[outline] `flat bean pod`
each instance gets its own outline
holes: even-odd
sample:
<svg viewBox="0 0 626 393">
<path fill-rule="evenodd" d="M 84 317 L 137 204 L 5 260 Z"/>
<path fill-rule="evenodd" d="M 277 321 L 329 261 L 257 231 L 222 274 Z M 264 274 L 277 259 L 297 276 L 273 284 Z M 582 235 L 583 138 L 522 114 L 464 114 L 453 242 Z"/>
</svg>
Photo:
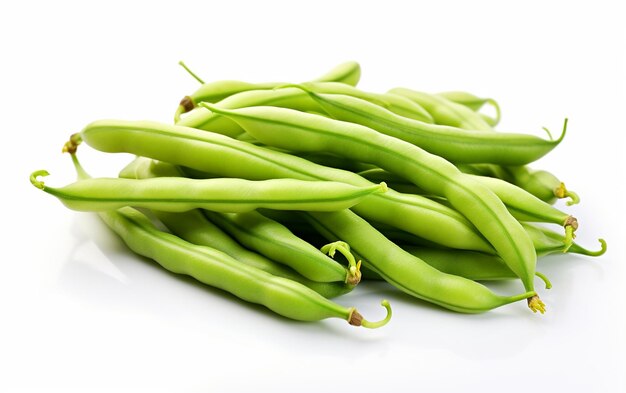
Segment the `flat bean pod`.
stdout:
<svg viewBox="0 0 626 393">
<path fill-rule="evenodd" d="M 236 177 L 254 180 L 276 178 L 292 178 L 304 180 L 328 180 L 342 182 L 361 187 L 370 187 L 372 183 L 353 173 L 319 165 L 291 155 L 267 149 L 220 135 L 189 128 L 153 122 L 141 122 L 110 120 L 101 120 L 87 125 L 75 139 L 81 139 L 97 150 L 108 152 L 123 152 L 148 157 L 224 177 Z M 487 252 L 493 248 L 460 213 L 426 198 L 389 191 L 382 194 L 372 194 L 353 207 L 354 211 L 370 219 L 396 226 L 406 231 L 449 247 Z M 76 146 L 69 146 L 68 150 L 75 150 Z"/>
<path fill-rule="evenodd" d="M 36 171 L 31 177 L 31 181 L 34 186 L 56 197 L 68 208 L 81 211 L 99 211 L 116 209 L 126 206 L 132 206 L 174 212 L 181 212 L 199 208 L 223 212 L 247 212 L 262 207 L 283 210 L 316 210 L 329 211 L 349 208 L 371 193 L 386 191 L 384 183 L 371 187 L 357 187 L 337 182 L 302 181 L 293 179 L 276 179 L 260 181 L 252 181 L 232 178 L 216 179 L 158 178 L 137 180 L 133 179 L 103 178 L 81 180 L 60 188 L 46 186 L 38 177 L 47 175 L 47 171 Z"/>
<path fill-rule="evenodd" d="M 383 300 L 382 304 L 387 310 L 386 318 L 377 322 L 368 322 L 353 308 L 347 308 L 331 301 L 303 285 L 294 281 L 272 275 L 262 270 L 243 264 L 224 253 L 208 247 L 194 245 L 175 236 L 158 230 L 145 215 L 130 207 L 125 207 L 121 209 L 98 213 L 100 217 L 112 230 L 118 234 L 131 250 L 138 254 L 154 260 L 167 270 L 174 273 L 188 275 L 203 283 L 226 291 L 246 301 L 263 305 L 276 313 L 291 319 L 306 321 L 317 321 L 329 318 L 338 318 L 347 320 L 350 325 L 376 328 L 384 325 L 391 319 L 391 308 L 387 301 Z M 83 170 L 74 154 L 71 155 L 80 179 L 88 179 L 89 175 Z"/>
<path fill-rule="evenodd" d="M 454 127 L 431 124 L 397 115 L 382 107 L 358 98 L 340 94 L 322 94 L 309 89 L 307 84 L 297 86 L 308 92 L 332 118 L 362 125 L 413 144 L 429 152 L 456 163 L 494 163 L 504 165 L 523 165 L 534 161 L 544 156 L 561 142 L 565 134 L 565 128 L 559 140 L 546 140 L 530 135 L 509 133 L 477 132 Z"/>
<path fill-rule="evenodd" d="M 204 103 L 205 107 L 236 121 L 255 138 L 267 144 L 290 150 L 309 151 L 328 151 L 358 161 L 369 162 L 405 177 L 428 192 L 444 197 L 462 214 L 468 219 L 493 246 L 505 262 L 521 279 L 527 291 L 533 291 L 536 257 L 531 240 L 518 222 L 512 217 L 498 197 L 485 187 L 459 171 L 454 165 L 413 145 L 363 126 L 276 107 L 256 107 L 228 110 Z M 537 296 L 529 301 L 529 306 L 533 311 L 544 310 L 543 304 Z"/>
<path fill-rule="evenodd" d="M 351 249 L 373 270 L 390 283 L 402 291 L 416 297 L 455 311 L 467 313 L 480 313 L 517 301 L 534 297 L 536 293 L 532 291 L 520 295 L 507 297 L 495 294 L 486 287 L 473 281 L 457 276 L 443 273 L 407 252 L 386 238 L 365 221 L 349 210 L 330 213 L 303 213 L 307 220 L 329 241 L 344 239 L 351 244 Z"/>
</svg>

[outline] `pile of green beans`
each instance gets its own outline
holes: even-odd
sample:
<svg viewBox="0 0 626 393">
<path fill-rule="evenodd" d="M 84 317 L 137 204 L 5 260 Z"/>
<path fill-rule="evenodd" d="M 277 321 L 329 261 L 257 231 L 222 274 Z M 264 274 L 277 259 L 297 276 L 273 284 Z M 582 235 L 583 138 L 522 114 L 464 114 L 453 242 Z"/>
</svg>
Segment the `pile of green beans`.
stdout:
<svg viewBox="0 0 626 393">
<path fill-rule="evenodd" d="M 502 113 L 496 100 L 461 91 L 431 94 L 399 86 L 381 94 L 356 88 L 362 74 L 358 62 L 343 63 L 314 80 L 297 83 L 220 80 L 207 83 L 180 63 L 202 86 L 182 99 L 174 113 L 174 124 L 146 121 L 97 120 L 71 136 L 62 148 L 72 159 L 78 180 L 68 185 L 53 188 L 41 180 L 47 170 L 33 171 L 30 183 L 75 211 L 95 212 L 135 253 L 153 259 L 164 268 L 224 290 L 248 302 L 258 303 L 285 317 L 308 322 L 338 317 L 357 327 L 378 328 L 392 318 L 388 300 L 381 301 L 388 314 L 379 322 L 368 322 L 352 307 L 342 306 L 335 300 L 368 280 L 382 280 L 409 295 L 460 313 L 480 313 L 525 299 L 533 313 L 547 310 L 533 283 L 538 276 L 549 290 L 551 280 L 537 270 L 537 263 L 547 254 L 566 253 L 597 257 L 606 252 L 606 242 L 600 238 L 600 250 L 589 250 L 574 242 L 578 219 L 554 204 L 558 198 L 571 198 L 567 205 L 580 202 L 578 195 L 566 189 L 563 182 L 546 170 L 527 167 L 563 143 L 568 119 L 558 139 L 547 139 L 523 133 L 501 133 L 494 131 Z M 82 142 L 104 153 L 130 153 L 138 156 L 113 178 L 91 178 L 78 161 L 77 150 Z M 486 283 L 499 280 L 519 280 L 521 288 L 510 295 L 495 294 Z M 484 107 L 491 107 L 495 115 L 482 113 Z M 548 225 L 562 226 L 559 232 Z"/>
</svg>

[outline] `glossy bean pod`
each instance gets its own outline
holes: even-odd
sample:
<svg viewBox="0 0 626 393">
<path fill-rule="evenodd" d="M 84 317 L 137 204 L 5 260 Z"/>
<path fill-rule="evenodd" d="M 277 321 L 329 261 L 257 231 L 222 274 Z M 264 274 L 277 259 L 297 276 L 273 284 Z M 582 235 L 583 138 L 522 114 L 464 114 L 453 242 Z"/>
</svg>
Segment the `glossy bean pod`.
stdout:
<svg viewBox="0 0 626 393">
<path fill-rule="evenodd" d="M 480 132 L 453 127 L 427 123 L 397 115 L 382 107 L 356 97 L 340 94 L 329 94 L 319 93 L 309 88 L 308 83 L 297 86 L 304 90 L 333 118 L 362 125 L 413 144 L 429 152 L 456 163 L 494 163 L 502 165 L 523 165 L 539 159 L 556 147 L 562 140 L 565 134 L 565 128 L 559 140 L 547 140 L 530 135 L 510 133 Z"/>
<path fill-rule="evenodd" d="M 455 311 L 467 313 L 481 313 L 514 302 L 530 298 L 537 294 L 533 291 L 514 296 L 501 296 L 494 293 L 486 287 L 471 280 L 441 272 L 418 258 L 410 254 L 382 235 L 364 220 L 349 210 L 330 213 L 303 213 L 306 219 L 329 241 L 343 238 L 351 244 L 351 249 L 373 270 L 387 281 L 402 291 L 416 297 Z"/>
<path fill-rule="evenodd" d="M 328 151 L 356 161 L 368 162 L 405 177 L 430 193 L 443 197 L 472 223 L 491 244 L 509 267 L 519 276 L 528 292 L 533 291 L 536 259 L 532 242 L 517 220 L 511 216 L 500 199 L 490 190 L 459 171 L 454 165 L 440 157 L 431 154 L 409 143 L 383 134 L 364 126 L 276 107 L 256 107 L 228 110 L 204 103 L 205 107 L 236 121 L 252 136 L 264 143 L 286 149 L 300 151 Z M 544 311 L 544 305 L 536 295 L 528 304 L 533 311 Z"/>
<path fill-rule="evenodd" d="M 330 211 L 348 208 L 356 204 L 366 196 L 376 192 L 384 192 L 387 186 L 383 184 L 371 187 L 357 187 L 337 182 L 304 181 L 293 179 L 277 179 L 254 181 L 233 178 L 213 179 L 163 178 L 141 179 L 98 178 L 81 180 L 59 188 L 47 186 L 37 177 L 48 175 L 46 171 L 36 171 L 31 177 L 32 184 L 57 198 L 69 209 L 83 211 L 100 211 L 117 209 L 126 206 L 130 206 L 174 212 L 181 212 L 199 208 L 223 212 L 247 212 L 262 207 L 283 210 Z"/>
<path fill-rule="evenodd" d="M 319 165 L 291 155 L 267 149 L 217 134 L 173 125 L 141 121 L 100 120 L 87 125 L 78 136 L 92 147 L 103 152 L 124 152 L 168 162 L 223 177 L 236 177 L 254 180 L 277 178 L 292 178 L 304 180 L 331 180 L 363 187 L 373 186 L 372 183 L 353 173 Z M 386 223 L 452 248 L 469 249 L 489 252 L 493 248 L 460 213 L 426 198 L 389 191 L 382 194 L 372 194 L 353 207 L 354 211 L 372 220 Z"/>
</svg>

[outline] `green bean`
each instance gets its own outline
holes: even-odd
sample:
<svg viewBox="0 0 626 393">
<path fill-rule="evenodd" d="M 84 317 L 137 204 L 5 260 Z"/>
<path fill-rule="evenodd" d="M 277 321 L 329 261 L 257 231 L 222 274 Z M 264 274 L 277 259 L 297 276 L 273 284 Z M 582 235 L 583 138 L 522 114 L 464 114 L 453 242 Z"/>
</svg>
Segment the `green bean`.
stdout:
<svg viewBox="0 0 626 393">
<path fill-rule="evenodd" d="M 447 125 L 465 129 L 484 130 L 486 131 L 491 130 L 491 126 L 470 109 L 460 104 L 455 103 L 440 96 L 435 95 L 404 88 L 393 88 L 387 92 L 408 98 L 422 106 L 433 117 L 435 124 Z"/>
<path fill-rule="evenodd" d="M 531 240 L 518 222 L 508 212 L 500 199 L 487 188 L 459 171 L 454 165 L 411 144 L 383 134 L 361 125 L 329 119 L 283 108 L 269 107 L 255 107 L 230 110 L 202 102 L 205 107 L 236 121 L 255 138 L 267 144 L 291 150 L 310 151 L 328 151 L 358 161 L 368 162 L 404 176 L 430 193 L 444 197 L 479 230 L 482 235 L 488 240 L 505 262 L 521 279 L 527 291 L 532 292 L 536 258 Z M 538 297 L 529 300 L 529 307 L 534 311 L 544 311 L 544 305 Z"/>
<path fill-rule="evenodd" d="M 271 89 L 284 84 L 280 82 L 252 83 L 230 80 L 225 80 L 209 83 L 205 83 L 195 76 L 183 63 L 184 68 L 193 76 L 203 84 L 198 90 L 189 96 L 185 96 L 181 101 L 175 113 L 175 123 L 180 119 L 181 114 L 188 112 L 195 108 L 199 102 L 217 102 L 237 93 L 252 90 L 258 90 Z M 338 82 L 355 86 L 358 82 L 360 78 L 360 64 L 351 61 L 339 65 L 314 81 L 321 81 Z"/>
<path fill-rule="evenodd" d="M 367 188 L 374 184 L 353 173 L 317 165 L 297 157 L 245 143 L 218 134 L 177 126 L 151 122 L 141 122 L 102 120 L 87 125 L 78 136 L 97 150 L 108 152 L 123 152 L 148 157 L 220 176 L 244 178 L 254 180 L 276 178 L 294 178 L 304 180 L 332 180 Z M 389 191 L 383 194 L 371 194 L 354 207 L 354 211 L 372 220 L 384 222 L 449 247 L 489 252 L 493 248 L 461 214 L 426 198 Z"/>
<path fill-rule="evenodd" d="M 412 255 L 422 260 L 442 272 L 455 275 L 477 281 L 484 281 L 516 279 L 517 277 L 503 262 L 498 256 L 478 252 L 447 249 L 436 249 L 424 247 L 412 246 L 402 247 Z M 536 276 L 543 280 L 547 289 L 551 288 L 552 284 L 544 274 L 536 272 Z"/>
<path fill-rule="evenodd" d="M 387 135 L 392 136 L 416 145 L 429 152 L 456 163 L 495 163 L 505 165 L 522 165 L 537 160 L 549 152 L 560 143 L 565 135 L 566 127 L 558 140 L 546 140 L 529 135 L 512 133 L 478 132 L 453 127 L 431 124 L 397 115 L 379 106 L 358 98 L 340 94 L 322 94 L 309 89 L 308 84 L 289 86 L 303 89 L 333 118 L 366 126 Z"/>
<path fill-rule="evenodd" d="M 564 183 L 559 180 L 556 176 L 551 173 L 544 170 L 535 170 L 525 167 L 514 167 L 508 169 L 513 178 L 512 182 L 540 199 L 552 204 L 558 199 L 571 198 L 565 203 L 569 206 L 579 203 L 580 199 L 576 193 L 566 188 Z"/>
<path fill-rule="evenodd" d="M 154 214 L 167 227 L 178 236 L 195 244 L 206 245 L 224 252 L 245 263 L 259 268 L 272 274 L 298 281 L 327 297 L 333 297 L 349 291 L 341 286 L 320 283 L 345 282 L 350 285 L 343 287 L 353 287 L 361 280 L 357 264 L 347 248 L 346 255 L 352 267 L 348 270 L 309 244 L 297 238 L 285 227 L 277 223 L 270 225 L 253 219 L 259 214 L 255 212 L 218 216 L 210 221 L 206 215 L 211 216 L 211 212 L 202 212 L 196 209 L 185 213 L 171 213 L 154 210 Z M 154 162 L 148 158 L 139 157 L 120 172 L 122 178 L 142 179 L 164 177 L 182 176 L 181 171 L 173 165 L 161 162 Z M 224 227 L 245 246 L 255 251 L 259 251 L 263 256 L 244 249 L 220 229 L 212 222 L 226 221 L 226 225 L 218 225 Z M 277 266 L 277 262 L 284 264 Z"/>
<path fill-rule="evenodd" d="M 501 112 L 500 107 L 496 100 L 489 98 L 484 98 L 478 97 L 470 93 L 461 91 L 448 91 L 435 94 L 448 100 L 467 107 L 478 114 L 484 121 L 492 127 L 494 127 L 500 122 L 501 116 Z M 478 112 L 487 104 L 490 105 L 495 111 L 495 118 L 483 114 Z"/>
<path fill-rule="evenodd" d="M 533 243 L 537 256 L 541 256 L 551 254 L 564 252 L 589 256 L 601 256 L 606 252 L 607 246 L 604 239 L 598 239 L 601 247 L 600 250 L 594 251 L 585 248 L 573 241 L 568 249 L 563 248 L 563 236 L 560 234 L 549 229 L 534 225 L 530 223 L 522 222 L 521 224 Z M 390 226 L 376 222 L 371 222 L 372 225 L 386 237 L 402 245 L 425 247 L 433 249 L 445 249 L 446 247 Z M 493 254 L 493 252 L 483 252 L 487 254 Z M 290 223 L 288 226 L 292 227 L 295 225 Z M 270 217 L 275 217 L 274 212 Z"/>
<path fill-rule="evenodd" d="M 557 199 L 570 198 L 569 206 L 580 202 L 577 194 L 566 189 L 565 184 L 552 174 L 546 171 L 535 171 L 525 166 L 503 167 L 503 168 L 493 165 L 481 165 L 482 172 L 487 168 L 491 175 L 502 179 L 521 187 L 545 202 L 553 204 Z M 493 128 L 479 116 L 471 110 L 448 100 L 441 96 L 437 97 L 430 95 L 405 89 L 392 89 L 392 93 L 402 95 L 422 104 L 429 112 L 440 110 L 440 115 L 431 113 L 437 124 L 456 126 L 463 129 L 494 132 Z M 428 101 L 433 106 L 427 106 Z"/>
<path fill-rule="evenodd" d="M 534 298 L 536 292 L 532 291 L 519 295 L 509 297 L 497 295 L 484 286 L 473 281 L 457 276 L 443 273 L 408 253 L 382 235 L 364 220 L 349 210 L 330 213 L 317 213 L 313 212 L 303 213 L 304 217 L 329 241 L 344 239 L 351 244 L 351 250 L 357 255 L 373 270 L 394 286 L 408 294 L 455 311 L 467 313 L 481 313 L 520 300 Z"/>
<path fill-rule="evenodd" d="M 480 182 L 496 194 L 506 206 L 508 211 L 518 220 L 523 221 L 540 222 L 551 223 L 561 225 L 565 228 L 564 249 L 565 252 L 572 244 L 574 233 L 578 227 L 578 222 L 576 218 L 554 207 L 522 189 L 505 181 L 495 178 L 473 175 L 468 175 L 478 182 Z M 414 184 L 396 175 L 380 169 L 371 169 L 358 173 L 372 182 L 376 179 L 386 179 L 385 183 L 393 189 L 424 195 L 424 191 L 414 186 Z"/>
<path fill-rule="evenodd" d="M 234 214 L 205 211 L 205 215 L 209 220 L 232 236 L 240 243 L 246 247 L 292 268 L 309 279 L 322 282 L 335 282 L 340 281 L 352 285 L 357 285 L 361 278 L 359 267 L 347 248 L 342 244 L 339 249 L 348 259 L 350 266 L 348 270 L 305 241 L 294 235 L 287 227 L 256 212 Z"/>
<path fill-rule="evenodd" d="M 124 206 L 132 206 L 174 212 L 180 212 L 200 208 L 223 212 L 246 212 L 262 207 L 284 210 L 339 210 L 353 206 L 367 195 L 376 192 L 383 192 L 387 189 L 384 183 L 371 187 L 357 187 L 337 182 L 326 182 L 304 181 L 292 179 L 276 179 L 260 181 L 252 181 L 232 178 L 216 179 L 158 178 L 137 180 L 133 179 L 103 178 L 81 180 L 60 188 L 46 186 L 38 177 L 48 175 L 47 171 L 36 171 L 31 176 L 31 184 L 56 197 L 68 208 L 81 211 L 99 211 L 117 209 Z"/>
<path fill-rule="evenodd" d="M 315 111 L 324 111 L 317 102 L 311 99 L 308 94 L 299 89 L 293 88 L 282 88 L 275 90 L 259 90 L 245 91 L 228 97 L 218 102 L 218 106 L 231 109 L 253 106 L 279 106 L 306 112 Z M 417 104 L 410 100 L 398 95 L 369 93 L 343 83 L 329 82 L 313 82 L 306 84 L 316 91 L 328 93 L 344 94 L 354 96 L 384 107 L 391 111 L 400 115 L 428 122 L 432 122 L 430 115 Z M 198 107 L 186 117 L 177 121 L 178 125 L 218 132 L 232 137 L 236 137 L 244 132 L 235 122 L 221 116 L 216 115 L 202 107 Z"/>
<path fill-rule="evenodd" d="M 392 94 L 385 94 L 366 92 L 355 87 L 344 84 L 333 82 L 308 82 L 303 84 L 311 91 L 316 93 L 335 94 L 345 95 L 364 100 L 384 108 L 391 112 L 404 117 L 428 123 L 433 123 L 432 116 L 422 107 L 413 101 L 404 97 Z M 288 84 L 280 88 L 287 88 Z M 258 104 L 249 106 L 260 106 Z"/>
<path fill-rule="evenodd" d="M 352 325 L 368 328 L 377 328 L 386 324 L 391 319 L 391 310 L 388 300 L 383 300 L 381 304 L 387 309 L 387 315 L 382 321 L 370 322 L 364 319 L 354 307 L 346 308 L 325 298 L 311 289 L 297 282 L 270 274 L 255 267 L 245 265 L 222 252 L 209 247 L 194 245 L 175 236 L 158 230 L 145 215 L 130 207 L 98 213 L 100 218 L 115 232 L 119 235 L 131 250 L 138 254 L 154 260 L 167 270 L 174 273 L 188 275 L 203 283 L 226 291 L 246 301 L 263 305 L 279 315 L 296 320 L 307 321 L 317 321 L 329 318 L 342 318 Z M 88 179 L 89 176 L 80 165 L 74 153 L 71 153 L 79 179 Z"/>
</svg>

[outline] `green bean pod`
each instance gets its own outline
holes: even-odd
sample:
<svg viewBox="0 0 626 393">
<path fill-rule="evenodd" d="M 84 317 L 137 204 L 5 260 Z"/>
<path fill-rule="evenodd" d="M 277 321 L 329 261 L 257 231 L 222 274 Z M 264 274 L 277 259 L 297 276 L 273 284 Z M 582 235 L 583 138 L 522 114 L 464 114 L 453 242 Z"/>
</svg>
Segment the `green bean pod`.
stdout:
<svg viewBox="0 0 626 393">
<path fill-rule="evenodd" d="M 356 161 L 362 161 L 374 164 L 405 177 L 430 193 L 443 197 L 472 223 L 491 244 L 509 267 L 520 277 L 527 291 L 533 291 L 536 259 L 532 242 L 517 220 L 511 216 L 502 202 L 493 192 L 457 169 L 454 165 L 440 157 L 431 154 L 414 145 L 383 134 L 364 126 L 335 120 L 282 108 L 270 107 L 255 107 L 229 110 L 202 103 L 205 107 L 236 121 L 252 136 L 264 143 L 289 150 L 310 151 L 328 151 Z M 536 295 L 528 304 L 533 311 L 544 311 L 544 305 Z"/>
<path fill-rule="evenodd" d="M 229 255 L 244 264 L 255 267 L 274 275 L 297 281 L 321 294 L 327 298 L 337 297 L 350 291 L 355 285 L 342 285 L 332 282 L 337 281 L 341 282 L 355 275 L 349 275 L 346 269 L 322 254 L 319 250 L 313 248 L 317 258 L 322 260 L 322 268 L 318 268 L 319 273 L 310 275 L 323 278 L 315 281 L 304 276 L 285 264 L 278 263 L 274 260 L 251 251 L 243 247 L 209 220 L 202 211 L 197 209 L 182 213 L 172 213 L 153 210 L 153 214 L 174 234 L 194 244 L 212 247 Z M 174 166 L 166 163 L 152 161 L 143 157 L 138 157 L 120 172 L 120 176 L 126 178 L 142 179 L 166 176 L 179 176 L 183 174 Z M 315 270 L 314 262 L 318 262 L 314 257 L 304 269 Z M 301 256 L 294 252 L 289 260 L 301 261 Z M 340 272 L 332 277 L 335 270 Z"/>
<path fill-rule="evenodd" d="M 476 281 L 488 281 L 516 279 L 518 277 L 503 262 L 498 256 L 494 255 L 471 251 L 447 249 L 437 249 L 425 247 L 413 246 L 402 247 L 409 253 L 422 260 L 442 272 L 449 274 L 455 275 Z M 548 290 L 552 287 L 551 283 L 543 273 L 536 272 L 536 276 L 543 280 Z"/>
<path fill-rule="evenodd" d="M 501 112 L 500 107 L 496 100 L 489 98 L 482 98 L 468 92 L 458 91 L 448 91 L 446 92 L 441 92 L 436 94 L 437 96 L 442 97 L 448 100 L 466 107 L 477 113 L 489 126 L 494 127 L 500 122 L 501 116 Z M 485 105 L 491 106 L 495 111 L 495 117 L 493 118 L 479 112 Z"/>
<path fill-rule="evenodd" d="M 383 300 L 381 304 L 387 309 L 387 315 L 385 319 L 375 322 L 366 321 L 354 307 L 346 308 L 325 298 L 311 289 L 297 282 L 270 274 L 254 267 L 245 265 L 222 252 L 209 247 L 194 245 L 175 236 L 158 230 L 145 215 L 129 207 L 99 213 L 100 218 L 115 232 L 119 235 L 131 250 L 138 254 L 154 260 L 167 270 L 174 273 L 188 275 L 203 283 L 226 291 L 246 301 L 263 305 L 279 315 L 296 320 L 307 321 L 317 321 L 329 318 L 338 318 L 347 320 L 350 325 L 377 328 L 386 324 L 391 319 L 391 309 L 388 301 Z M 82 168 L 75 155 L 71 152 L 72 157 L 79 179 L 88 179 L 89 175 Z"/>
<path fill-rule="evenodd" d="M 564 244 L 564 250 L 571 246 L 574 237 L 574 233 L 579 225 L 576 218 L 558 209 L 520 188 L 501 179 L 484 176 L 472 175 L 468 175 L 478 182 L 483 184 L 497 195 L 506 206 L 508 211 L 519 221 L 542 222 L 555 224 L 563 226 L 565 230 L 565 238 L 561 240 Z M 378 179 L 386 179 L 385 183 L 393 189 L 416 194 L 424 194 L 424 191 L 415 186 L 414 184 L 392 173 L 387 172 L 378 168 L 359 172 L 360 175 L 371 181 Z"/>
<path fill-rule="evenodd" d="M 328 180 L 342 182 L 361 187 L 371 187 L 372 183 L 351 172 L 325 167 L 291 155 L 267 149 L 220 135 L 189 128 L 152 122 L 141 122 L 110 120 L 101 120 L 87 125 L 73 140 L 83 140 L 93 148 L 106 152 L 123 152 L 148 157 L 224 177 L 235 177 L 253 180 L 277 178 L 292 178 L 304 180 Z M 463 216 L 454 210 L 422 197 L 397 193 L 391 191 L 381 194 L 372 194 L 353 207 L 354 211 L 372 220 L 386 223 L 452 248 L 469 249 L 489 252 L 493 248 Z M 68 146 L 67 151 L 75 150 L 77 146 Z"/>
<path fill-rule="evenodd" d="M 344 239 L 351 244 L 351 249 L 373 270 L 394 286 L 404 292 L 416 297 L 455 311 L 466 313 L 480 313 L 517 301 L 532 298 L 537 294 L 533 291 L 510 297 L 497 295 L 484 286 L 473 281 L 457 276 L 443 273 L 407 252 L 386 238 L 364 220 L 349 210 L 330 213 L 317 213 L 313 212 L 303 213 L 307 220 L 329 241 Z"/>
<path fill-rule="evenodd" d="M 323 111 L 319 104 L 306 93 L 300 89 L 294 88 L 282 88 L 271 90 L 260 90 L 244 91 L 228 97 L 218 102 L 218 106 L 231 109 L 253 106 L 278 106 L 307 112 L 314 111 Z M 311 82 L 306 85 L 316 91 L 327 93 L 344 94 L 354 96 L 382 106 L 399 115 L 432 123 L 432 119 L 428 113 L 417 104 L 410 100 L 400 96 L 389 94 L 380 94 L 365 92 L 347 84 L 334 82 Z M 235 122 L 225 117 L 216 115 L 202 107 L 198 107 L 186 117 L 176 121 L 177 125 L 201 129 L 209 131 L 215 131 L 228 136 L 236 137 L 245 131 Z"/>
<path fill-rule="evenodd" d="M 233 80 L 222 80 L 209 83 L 203 83 L 202 86 L 189 96 L 185 96 L 181 101 L 175 113 L 175 123 L 180 119 L 181 114 L 189 112 L 197 106 L 199 102 L 208 102 L 215 103 L 237 93 L 253 90 L 262 90 L 271 89 L 286 84 L 282 82 L 251 83 Z M 360 66 L 357 62 L 351 61 L 340 64 L 319 78 L 313 81 L 326 82 L 337 82 L 349 85 L 356 86 L 360 78 L 361 71 Z"/>
<path fill-rule="evenodd" d="M 331 211 L 349 208 L 371 193 L 387 191 L 384 183 L 371 187 L 357 187 L 337 182 L 304 181 L 293 179 L 275 179 L 259 181 L 252 181 L 232 178 L 214 179 L 163 178 L 141 179 L 98 178 L 81 180 L 60 188 L 49 187 L 37 178 L 48 175 L 47 171 L 36 171 L 31 176 L 31 181 L 34 186 L 56 197 L 69 209 L 81 211 L 100 211 L 117 209 L 126 206 L 132 206 L 174 212 L 181 212 L 199 208 L 222 212 L 247 212 L 262 207 L 282 210 Z"/>
<path fill-rule="evenodd" d="M 456 163 L 494 163 L 502 165 L 523 165 L 534 161 L 542 157 L 558 145 L 565 135 L 565 128 L 559 140 L 546 140 L 530 135 L 509 133 L 477 132 L 454 127 L 431 124 L 397 115 L 382 107 L 355 97 L 341 94 L 328 94 L 318 93 L 309 88 L 308 84 L 294 85 L 304 90 L 333 118 L 362 125 L 413 144 L 431 153 Z"/>
<path fill-rule="evenodd" d="M 462 105 L 451 101 L 441 96 L 426 93 L 404 88 L 393 88 L 387 93 L 403 96 L 415 102 L 423 107 L 433 117 L 435 124 L 447 125 L 464 129 L 491 131 L 492 127 L 472 110 Z"/>
<path fill-rule="evenodd" d="M 240 213 L 220 213 L 205 211 L 205 215 L 209 220 L 236 239 L 240 243 L 246 247 L 276 261 L 284 264 L 292 268 L 302 275 L 312 280 L 322 282 L 344 282 L 350 285 L 356 285 L 362 277 L 353 258 L 351 261 L 351 269 L 347 269 L 305 241 L 296 236 L 285 226 L 256 212 Z"/>
</svg>

